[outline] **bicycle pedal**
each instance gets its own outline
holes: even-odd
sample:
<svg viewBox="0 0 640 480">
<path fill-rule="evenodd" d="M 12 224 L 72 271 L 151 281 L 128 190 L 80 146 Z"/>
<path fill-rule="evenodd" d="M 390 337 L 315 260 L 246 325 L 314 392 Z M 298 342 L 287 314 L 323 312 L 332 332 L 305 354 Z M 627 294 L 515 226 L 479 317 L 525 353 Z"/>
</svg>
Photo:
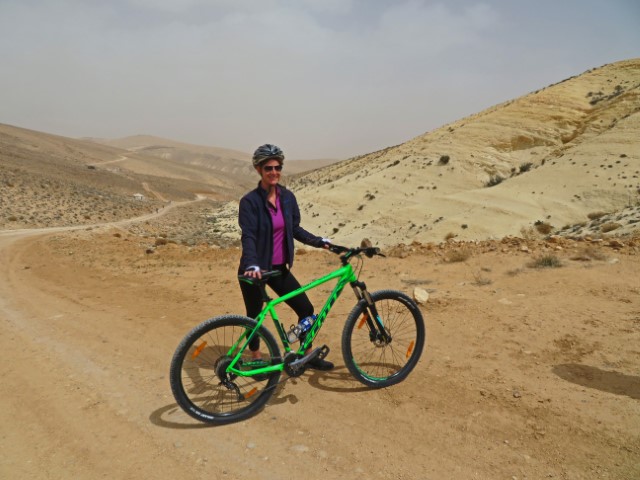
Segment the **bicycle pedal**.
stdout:
<svg viewBox="0 0 640 480">
<path fill-rule="evenodd" d="M 330 351 L 329 347 L 326 345 L 324 345 L 317 350 L 319 350 L 316 358 L 323 360 L 328 354 Z"/>
</svg>

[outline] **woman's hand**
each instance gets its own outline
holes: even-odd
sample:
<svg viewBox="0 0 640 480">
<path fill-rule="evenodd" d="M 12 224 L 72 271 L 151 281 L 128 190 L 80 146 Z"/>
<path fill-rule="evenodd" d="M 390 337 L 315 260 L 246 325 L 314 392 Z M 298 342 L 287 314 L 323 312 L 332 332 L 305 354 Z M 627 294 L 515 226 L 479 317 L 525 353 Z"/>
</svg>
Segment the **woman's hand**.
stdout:
<svg viewBox="0 0 640 480">
<path fill-rule="evenodd" d="M 258 267 L 250 267 L 244 272 L 244 276 L 246 277 L 260 279 L 262 278 L 260 268 Z"/>
</svg>

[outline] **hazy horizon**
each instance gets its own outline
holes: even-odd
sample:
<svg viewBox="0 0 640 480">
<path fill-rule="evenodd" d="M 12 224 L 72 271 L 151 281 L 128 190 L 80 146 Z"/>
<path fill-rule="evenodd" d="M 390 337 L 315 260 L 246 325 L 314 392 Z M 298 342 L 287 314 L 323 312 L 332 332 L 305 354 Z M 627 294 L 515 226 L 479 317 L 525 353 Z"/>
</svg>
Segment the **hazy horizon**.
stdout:
<svg viewBox="0 0 640 480">
<path fill-rule="evenodd" d="M 271 142 L 280 145 L 290 159 L 345 158 L 394 145 L 478 111 L 608 63 L 640 56 L 640 3 L 630 0 L 517 3 L 504 0 L 482 2 L 460 0 L 444 3 L 414 0 L 387 2 L 380 0 L 116 0 L 110 3 L 67 0 L 59 2 L 0 0 L 0 59 L 4 68 L 0 80 L 0 122 L 70 137 L 116 138 L 145 133 L 184 142 L 250 152 L 260 143 Z"/>
</svg>

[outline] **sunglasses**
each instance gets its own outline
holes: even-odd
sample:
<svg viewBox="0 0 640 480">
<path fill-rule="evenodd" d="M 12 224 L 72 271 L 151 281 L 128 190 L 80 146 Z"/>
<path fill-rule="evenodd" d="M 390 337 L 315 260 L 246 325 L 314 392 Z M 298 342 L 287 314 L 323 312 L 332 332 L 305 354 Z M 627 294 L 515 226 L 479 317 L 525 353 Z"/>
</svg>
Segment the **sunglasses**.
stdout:
<svg viewBox="0 0 640 480">
<path fill-rule="evenodd" d="M 275 171 L 279 172 L 282 171 L 283 166 L 281 165 L 274 165 L 272 166 L 263 166 L 262 169 L 267 172 Z"/>
</svg>

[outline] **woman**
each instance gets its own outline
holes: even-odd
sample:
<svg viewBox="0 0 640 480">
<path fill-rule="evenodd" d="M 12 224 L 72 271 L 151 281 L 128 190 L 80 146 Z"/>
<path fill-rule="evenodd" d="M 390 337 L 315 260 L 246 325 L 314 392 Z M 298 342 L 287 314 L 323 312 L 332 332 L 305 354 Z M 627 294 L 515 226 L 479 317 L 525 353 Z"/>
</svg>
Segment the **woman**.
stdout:
<svg viewBox="0 0 640 480">
<path fill-rule="evenodd" d="M 256 189 L 249 192 L 241 199 L 239 209 L 239 223 L 241 230 L 242 255 L 240 261 L 239 274 L 254 278 L 261 278 L 261 270 L 280 270 L 282 275 L 270 279 L 267 284 L 280 296 L 290 292 L 300 287 L 299 283 L 290 271 L 294 260 L 294 239 L 308 245 L 320 248 L 328 248 L 329 241 L 308 232 L 300 226 L 300 211 L 294 194 L 279 184 L 284 158 L 282 150 L 274 145 L 266 144 L 259 147 L 253 154 L 253 166 L 261 177 Z M 260 312 L 263 306 L 262 294 L 258 286 L 239 281 L 248 317 L 255 318 Z M 302 293 L 285 302 L 296 312 L 299 321 L 314 313 L 314 308 L 306 294 Z M 331 370 L 334 364 L 323 359 L 315 358 L 307 363 L 308 367 L 320 370 Z M 255 338 L 249 346 L 254 359 L 260 359 L 259 339 Z"/>
</svg>

